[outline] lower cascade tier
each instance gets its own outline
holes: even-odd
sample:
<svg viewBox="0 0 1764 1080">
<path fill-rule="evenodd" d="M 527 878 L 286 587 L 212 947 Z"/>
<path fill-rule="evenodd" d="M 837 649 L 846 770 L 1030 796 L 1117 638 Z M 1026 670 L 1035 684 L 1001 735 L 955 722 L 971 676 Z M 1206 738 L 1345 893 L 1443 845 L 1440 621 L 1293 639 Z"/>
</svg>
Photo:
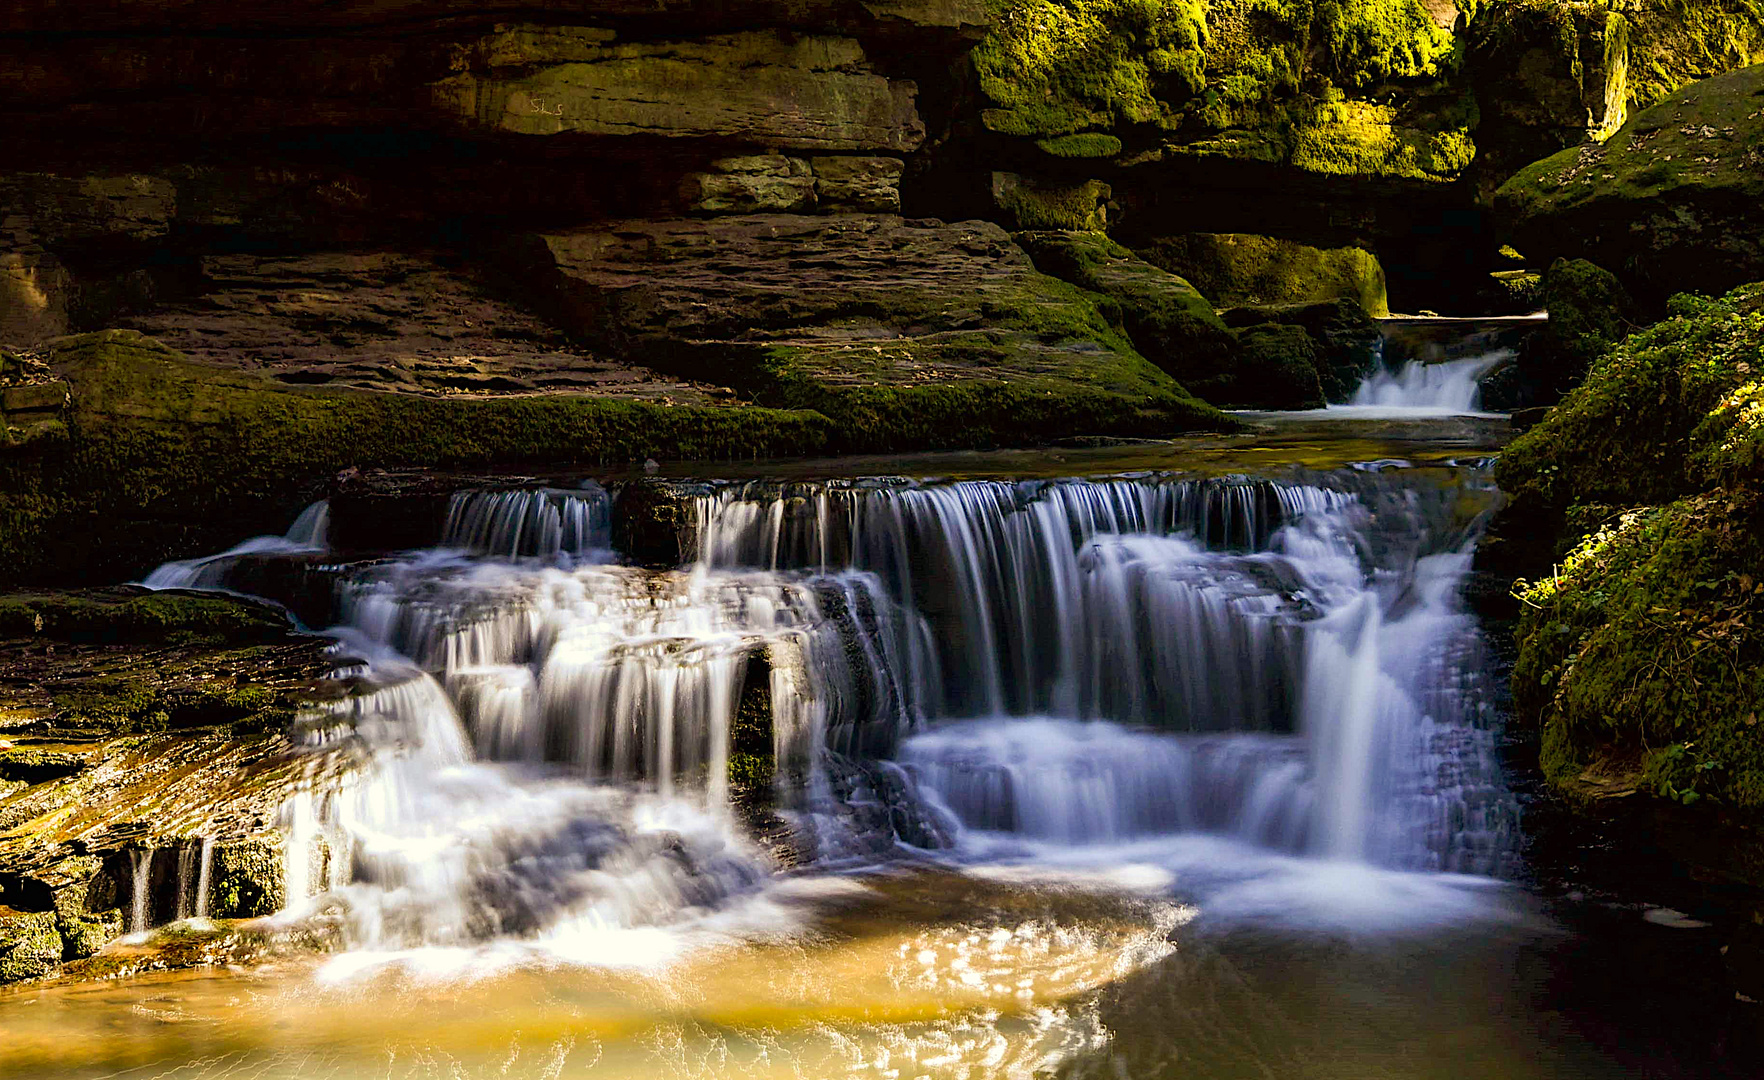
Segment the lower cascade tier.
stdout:
<svg viewBox="0 0 1764 1080">
<path fill-rule="evenodd" d="M 1398 869 L 1503 874 L 1517 846 L 1517 813 L 1493 763 L 1490 694 L 1477 626 L 1457 597 L 1493 494 L 1479 466 L 1418 470 L 1388 466 L 1274 479 L 1142 477 L 1090 480 L 707 485 L 685 497 L 698 554 L 673 570 L 624 565 L 610 546 L 606 493 L 595 486 L 460 494 L 449 505 L 446 544 L 360 563 L 327 562 L 325 512 L 315 506 L 287 537 L 254 540 L 223 556 L 160 568 L 152 586 L 250 589 L 267 558 L 292 560 L 325 586 L 347 694 L 300 720 L 310 745 L 359 751 L 360 768 L 288 807 L 290 893 L 343 905 L 352 945 L 385 948 L 509 939 L 557 942 L 584 925 L 638 927 L 720 908 L 764 886 L 781 860 L 847 864 L 889 857 L 907 848 L 968 850 L 1000 837 L 1067 847 L 1194 834 L 1269 852 Z"/>
</svg>

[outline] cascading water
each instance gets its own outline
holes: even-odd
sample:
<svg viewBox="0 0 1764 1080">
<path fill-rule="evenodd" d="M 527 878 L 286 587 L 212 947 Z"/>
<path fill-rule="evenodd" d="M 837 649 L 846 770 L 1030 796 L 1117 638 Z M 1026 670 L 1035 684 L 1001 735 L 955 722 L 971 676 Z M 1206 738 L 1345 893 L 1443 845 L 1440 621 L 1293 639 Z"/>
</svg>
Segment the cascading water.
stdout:
<svg viewBox="0 0 1764 1080">
<path fill-rule="evenodd" d="M 578 955 L 589 937 L 701 916 L 761 887 L 773 870 L 730 813 L 730 767 L 741 732 L 757 728 L 776 770 L 779 810 L 822 859 L 876 858 L 897 839 L 979 853 L 1003 837 L 1071 845 L 1171 836 L 1223 837 L 1256 850 L 1404 868 L 1498 872 L 1511 849 L 1513 813 L 1493 774 L 1479 688 L 1476 627 L 1454 600 L 1491 494 L 1476 467 L 1447 484 L 1365 469 L 1276 480 L 1144 477 L 1089 481 L 853 482 L 715 485 L 692 499 L 698 555 L 693 565 L 659 572 L 608 562 L 606 499 L 598 490 L 477 493 L 454 499 L 443 547 L 358 566 L 338 584 L 336 633 L 356 692 L 305 722 L 311 741 L 359 743 L 369 764 L 343 786 L 315 792 L 290 809 L 290 892 L 343 904 L 355 945 L 381 949 L 519 938 Z M 153 584 L 225 587 L 225 557 L 161 569 Z"/>
<path fill-rule="evenodd" d="M 1334 407 L 1331 411 L 1363 416 L 1442 415 L 1477 413 L 1480 407 L 1480 381 L 1487 373 L 1516 356 L 1512 349 L 1498 349 L 1482 354 L 1436 362 L 1411 360 L 1394 369 L 1381 367 L 1364 380 L 1346 406 Z"/>
</svg>

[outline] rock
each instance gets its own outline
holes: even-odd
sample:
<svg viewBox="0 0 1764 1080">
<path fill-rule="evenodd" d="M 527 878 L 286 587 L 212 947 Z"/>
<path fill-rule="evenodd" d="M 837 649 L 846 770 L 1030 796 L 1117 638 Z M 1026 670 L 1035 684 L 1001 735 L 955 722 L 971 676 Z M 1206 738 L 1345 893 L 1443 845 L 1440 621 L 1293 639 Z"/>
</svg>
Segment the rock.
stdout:
<svg viewBox="0 0 1764 1080">
<path fill-rule="evenodd" d="M 799 212 L 810 209 L 815 204 L 818 184 L 806 161 L 781 155 L 759 155 L 721 159 L 712 163 L 710 172 L 689 174 L 684 182 L 684 193 L 689 209 L 701 213 Z"/>
<path fill-rule="evenodd" d="M 1120 320 L 1139 352 L 1180 381 L 1213 377 L 1232 364 L 1237 343 L 1206 298 L 1184 279 L 1149 264 L 1100 232 L 1045 231 L 1017 233 L 1013 238 L 1030 254 L 1038 269 L 1108 298 L 1118 310 Z"/>
<path fill-rule="evenodd" d="M 1224 324 L 1236 328 L 1273 324 L 1287 324 L 1302 327 L 1312 339 L 1316 352 L 1320 383 L 1328 402 L 1345 403 L 1384 356 L 1384 338 L 1379 326 L 1357 300 L 1344 298 L 1312 304 L 1229 309 L 1223 313 Z"/>
<path fill-rule="evenodd" d="M 208 909 L 211 915 L 220 918 L 248 918 L 270 915 L 284 907 L 289 901 L 283 838 L 278 834 L 269 834 L 216 843 L 213 848 Z"/>
<path fill-rule="evenodd" d="M 98 914 L 75 914 L 58 916 L 57 924 L 63 943 L 63 960 L 76 960 L 92 956 L 124 932 L 124 917 L 121 909 L 112 909 Z"/>
<path fill-rule="evenodd" d="M 1574 504 L 1622 507 L 1662 504 L 1709 487 L 1724 446 L 1739 452 L 1743 408 L 1729 410 L 1725 405 L 1758 377 L 1757 350 L 1764 341 L 1764 283 L 1741 288 L 1718 301 L 1681 298 L 1672 317 L 1628 337 L 1597 362 L 1583 383 L 1571 391 L 1542 421 L 1508 446 L 1497 462 L 1496 478 L 1503 491 L 1535 513 L 1559 515 Z"/>
<path fill-rule="evenodd" d="M 643 356 L 684 378 L 721 378 L 762 405 L 814 409 L 838 423 L 841 449 L 865 450 L 1017 444 L 1081 433 L 1154 434 L 1228 423 L 1136 353 L 1085 293 L 1036 272 L 1028 257 L 995 225 L 874 216 L 823 218 L 775 215 L 683 221 L 621 221 L 598 228 L 535 234 L 511 244 L 501 260 L 511 282 L 574 333 L 633 357 Z"/>
<path fill-rule="evenodd" d="M 669 42 L 609 43 L 601 31 L 572 28 L 518 27 L 505 29 L 465 50 L 482 66 L 435 83 L 434 103 L 469 129 L 536 135 L 568 133 L 608 136 L 650 135 L 668 138 L 720 138 L 773 147 L 820 150 L 914 150 L 924 139 L 924 127 L 914 107 L 915 84 L 872 71 L 862 45 L 853 39 L 759 31 Z"/>
<path fill-rule="evenodd" d="M 994 207 L 1020 230 L 1039 230 L 1103 231 L 1109 224 L 1108 207 L 1112 192 L 1109 185 L 1099 180 L 1071 181 L 1034 179 L 1007 172 L 994 172 L 990 180 Z"/>
<path fill-rule="evenodd" d="M 58 969 L 63 953 L 62 939 L 56 927 L 55 913 L 49 911 L 22 912 L 0 906 L 0 984 L 42 977 L 53 973 Z"/>
<path fill-rule="evenodd" d="M 1227 408 L 1286 410 L 1320 408 L 1327 404 L 1318 372 L 1322 362 L 1313 339 L 1302 326 L 1267 324 L 1238 331 L 1239 356 L 1230 370 L 1213 379 L 1193 381 L 1197 392 Z"/>
<path fill-rule="evenodd" d="M 1672 292 L 1686 290 L 1717 294 L 1764 276 L 1764 64 L 1690 85 L 1634 116 L 1607 141 L 1567 150 L 1528 166 L 1506 182 L 1495 195 L 1495 209 L 1501 233 L 1533 261 L 1584 258 L 1613 272 L 1637 296 L 1656 305 Z"/>
<path fill-rule="evenodd" d="M 1476 96 L 1479 115 L 1475 133 L 1482 175 L 1496 183 L 1529 161 L 1590 139 L 1603 139 L 1627 119 L 1629 102 L 1629 23 L 1623 13 L 1593 5 L 1546 3 L 1500 3 L 1470 22 L 1466 63 Z"/>
<path fill-rule="evenodd" d="M 1157 239 L 1140 250 L 1146 261 L 1192 281 L 1197 289 L 1223 307 L 1312 303 L 1340 298 L 1352 298 L 1374 317 L 1389 314 L 1384 274 L 1375 255 L 1356 247 L 1324 249 L 1276 238 L 1246 234 L 1193 233 Z"/>
<path fill-rule="evenodd" d="M 67 439 L 36 451 L 0 450 L 0 505 L 12 516 L 0 537 L 0 580 L 128 580 L 171 558 L 192 558 L 222 550 L 252 535 L 278 533 L 344 470 L 425 466 L 518 468 L 522 463 L 669 460 L 803 453 L 825 449 L 833 435 L 830 419 L 808 410 L 666 404 L 575 395 L 440 398 L 279 384 L 257 373 L 196 364 L 138 332 L 108 331 L 59 340 L 49 350 L 49 362 L 71 388 Z M 1109 396 L 1110 408 L 1120 410 L 1124 399 Z"/>
<path fill-rule="evenodd" d="M 823 209 L 828 211 L 898 213 L 901 205 L 900 186 L 905 163 L 896 157 L 831 156 L 812 158 L 816 198 Z"/>
</svg>

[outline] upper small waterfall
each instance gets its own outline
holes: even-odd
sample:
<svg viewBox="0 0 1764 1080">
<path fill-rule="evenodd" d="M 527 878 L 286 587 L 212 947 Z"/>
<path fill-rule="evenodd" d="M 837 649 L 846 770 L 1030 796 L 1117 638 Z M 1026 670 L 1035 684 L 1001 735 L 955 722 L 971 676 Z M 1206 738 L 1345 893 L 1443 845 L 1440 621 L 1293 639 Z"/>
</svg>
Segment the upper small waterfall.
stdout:
<svg viewBox="0 0 1764 1080">
<path fill-rule="evenodd" d="M 1349 402 L 1349 407 L 1364 410 L 1399 410 L 1442 413 L 1474 413 L 1480 406 L 1479 380 L 1494 368 L 1512 359 L 1515 354 L 1511 349 L 1499 349 L 1487 353 L 1437 362 L 1410 360 L 1394 370 L 1382 367 L 1366 378 Z"/>
</svg>

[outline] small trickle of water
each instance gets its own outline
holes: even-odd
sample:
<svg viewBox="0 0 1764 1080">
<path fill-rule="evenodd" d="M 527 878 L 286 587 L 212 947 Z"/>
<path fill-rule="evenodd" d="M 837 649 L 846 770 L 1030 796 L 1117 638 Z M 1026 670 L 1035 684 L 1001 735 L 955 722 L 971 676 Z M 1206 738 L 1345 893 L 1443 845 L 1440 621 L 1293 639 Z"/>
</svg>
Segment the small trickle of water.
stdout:
<svg viewBox="0 0 1764 1080">
<path fill-rule="evenodd" d="M 153 853 L 151 848 L 130 849 L 131 871 L 131 887 L 132 891 L 130 933 L 140 933 L 149 929 L 150 875 Z"/>
<path fill-rule="evenodd" d="M 199 919 L 207 918 L 213 855 L 213 839 L 211 835 L 204 835 L 201 839 L 199 850 L 199 859 L 194 908 L 194 916 Z"/>
<path fill-rule="evenodd" d="M 153 589 L 177 589 L 181 588 L 214 589 L 225 588 L 235 558 L 248 555 L 285 555 L 326 550 L 329 527 L 329 503 L 324 499 L 307 506 L 284 535 L 251 538 L 220 554 L 199 559 L 168 562 L 155 569 L 141 584 Z"/>
</svg>

